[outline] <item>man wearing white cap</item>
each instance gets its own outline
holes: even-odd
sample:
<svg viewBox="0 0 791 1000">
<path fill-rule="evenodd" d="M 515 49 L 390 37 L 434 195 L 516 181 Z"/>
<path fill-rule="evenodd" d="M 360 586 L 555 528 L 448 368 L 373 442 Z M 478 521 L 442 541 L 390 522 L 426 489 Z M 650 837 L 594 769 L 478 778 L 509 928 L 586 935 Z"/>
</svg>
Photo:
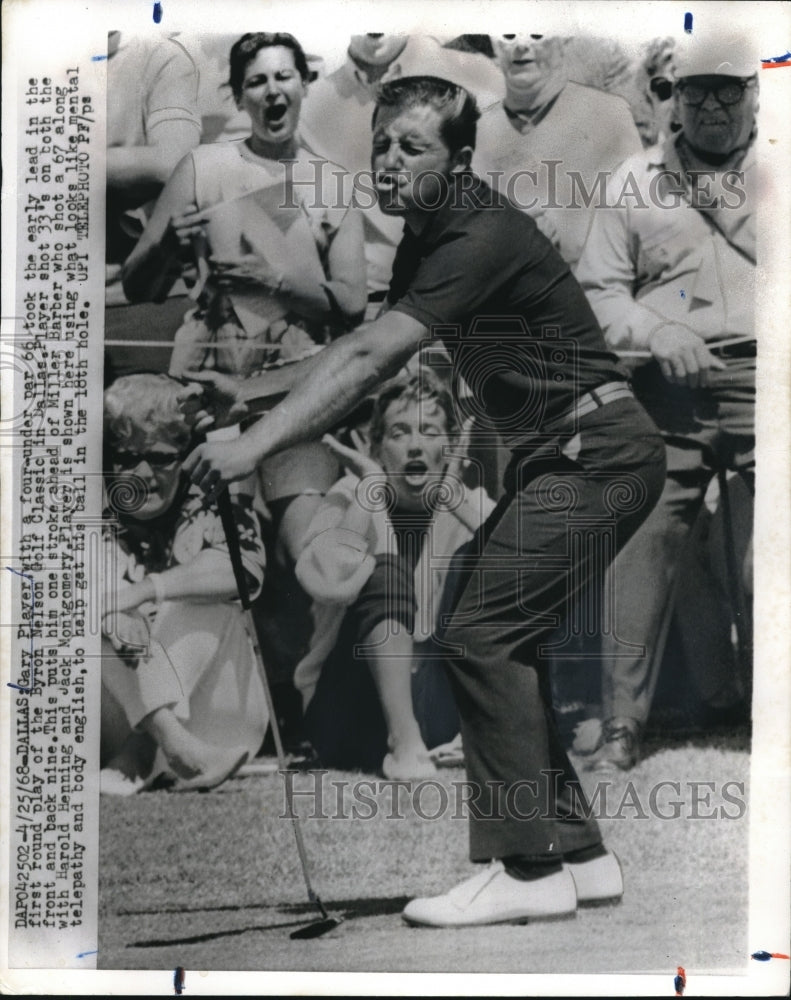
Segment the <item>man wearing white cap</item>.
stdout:
<svg viewBox="0 0 791 1000">
<path fill-rule="evenodd" d="M 479 127 L 479 137 L 473 167 L 477 173 L 535 219 L 548 236 L 553 239 L 566 262 L 574 269 L 584 243 L 598 191 L 597 179 L 643 148 L 627 103 L 621 98 L 569 81 L 565 58 L 566 39 L 537 33 L 491 36 L 506 90 L 505 99 L 483 110 Z"/>
<path fill-rule="evenodd" d="M 673 596 L 673 578 L 683 547 L 712 477 L 722 468 L 739 472 L 752 491 L 754 483 L 755 342 L 753 307 L 756 258 L 756 209 L 754 147 L 758 63 L 736 40 L 724 44 L 706 38 L 683 41 L 677 49 L 674 87 L 675 115 L 682 129 L 665 143 L 625 162 L 613 177 L 606 208 L 597 211 L 577 272 L 612 349 L 645 353 L 648 360 L 633 372 L 633 389 L 662 432 L 667 447 L 668 477 L 661 501 L 610 569 L 616 612 L 615 630 L 605 641 L 603 688 L 603 742 L 594 759 L 594 767 L 629 769 L 637 760 L 641 728 L 649 715 L 659 657 L 654 654 L 661 623 Z"/>
</svg>

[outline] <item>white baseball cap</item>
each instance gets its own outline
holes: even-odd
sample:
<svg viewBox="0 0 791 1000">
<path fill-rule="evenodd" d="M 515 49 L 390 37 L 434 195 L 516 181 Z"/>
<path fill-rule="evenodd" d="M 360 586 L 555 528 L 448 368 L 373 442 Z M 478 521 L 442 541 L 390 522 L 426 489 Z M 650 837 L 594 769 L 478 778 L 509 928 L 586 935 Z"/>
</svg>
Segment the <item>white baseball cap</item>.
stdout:
<svg viewBox="0 0 791 1000">
<path fill-rule="evenodd" d="M 676 44 L 673 61 L 675 80 L 690 76 L 719 75 L 745 78 L 752 77 L 760 66 L 760 58 L 749 40 L 740 35 L 716 36 L 702 34 L 681 38 Z"/>
</svg>

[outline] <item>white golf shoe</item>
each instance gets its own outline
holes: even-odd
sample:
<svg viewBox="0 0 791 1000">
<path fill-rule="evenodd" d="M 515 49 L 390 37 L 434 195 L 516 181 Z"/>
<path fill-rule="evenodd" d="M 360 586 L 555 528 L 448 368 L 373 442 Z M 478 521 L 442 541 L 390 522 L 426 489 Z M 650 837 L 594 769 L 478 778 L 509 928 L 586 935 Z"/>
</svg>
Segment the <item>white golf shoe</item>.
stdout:
<svg viewBox="0 0 791 1000">
<path fill-rule="evenodd" d="M 403 919 L 410 924 L 439 927 L 469 926 L 504 923 L 525 923 L 531 921 L 568 918 L 575 915 L 577 899 L 573 880 L 568 869 L 535 880 L 523 881 L 508 875 L 502 862 L 498 860 L 493 862 L 482 871 L 457 886 L 444 895 L 428 898 L 419 898 L 410 902 L 403 911 Z"/>
<path fill-rule="evenodd" d="M 572 876 L 576 889 L 577 904 L 581 906 L 592 906 L 614 904 L 620 902 L 624 891 L 622 872 L 618 857 L 609 850 L 605 856 L 588 861 L 579 863 L 565 862 L 564 866 Z"/>
</svg>

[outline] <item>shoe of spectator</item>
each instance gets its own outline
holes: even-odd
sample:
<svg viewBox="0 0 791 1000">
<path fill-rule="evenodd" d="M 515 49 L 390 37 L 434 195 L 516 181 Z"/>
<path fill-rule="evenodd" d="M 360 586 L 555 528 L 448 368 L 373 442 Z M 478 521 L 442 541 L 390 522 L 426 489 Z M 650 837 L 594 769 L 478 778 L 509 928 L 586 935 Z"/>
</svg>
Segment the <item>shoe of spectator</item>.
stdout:
<svg viewBox="0 0 791 1000">
<path fill-rule="evenodd" d="M 287 766 L 289 770 L 306 771 L 320 769 L 323 767 L 319 754 L 309 741 L 304 740 L 287 752 Z"/>
<path fill-rule="evenodd" d="M 419 780 L 436 777 L 437 773 L 437 768 L 425 749 L 421 751 L 396 753 L 394 750 L 386 755 L 382 763 L 382 775 L 389 780 Z"/>
<path fill-rule="evenodd" d="M 468 926 L 505 923 L 518 923 L 574 917 L 576 910 L 576 893 L 573 879 L 567 868 L 539 879 L 528 881 L 516 879 L 507 873 L 502 861 L 491 862 L 485 869 L 441 896 L 411 900 L 401 915 L 408 924 L 439 927 Z"/>
<path fill-rule="evenodd" d="M 608 851 L 606 855 L 589 861 L 575 863 L 571 862 L 564 862 L 574 881 L 578 906 L 592 906 L 614 904 L 622 899 L 624 889 L 622 872 L 619 860 L 613 852 Z"/>
<path fill-rule="evenodd" d="M 145 780 L 139 776 L 133 777 L 111 767 L 107 767 L 100 770 L 100 794 L 121 797 L 128 797 L 142 791 L 146 784 Z"/>
<path fill-rule="evenodd" d="M 608 719 L 602 726 L 601 743 L 588 766 L 590 770 L 598 771 L 629 770 L 636 765 L 639 754 L 639 724 L 636 720 L 626 717 Z"/>
<path fill-rule="evenodd" d="M 246 761 L 249 755 L 247 749 L 240 746 L 218 749 L 210 765 L 200 774 L 193 778 L 187 779 L 179 778 L 172 791 L 180 792 L 199 790 L 206 790 L 216 787 L 232 776 Z"/>
</svg>

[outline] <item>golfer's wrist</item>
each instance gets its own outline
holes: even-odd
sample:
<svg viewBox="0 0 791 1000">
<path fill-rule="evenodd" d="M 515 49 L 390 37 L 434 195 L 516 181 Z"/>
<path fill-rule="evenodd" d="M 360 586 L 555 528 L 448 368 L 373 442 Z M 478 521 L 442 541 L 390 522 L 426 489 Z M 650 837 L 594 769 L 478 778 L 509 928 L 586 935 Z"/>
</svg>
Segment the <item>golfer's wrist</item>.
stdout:
<svg viewBox="0 0 791 1000">
<path fill-rule="evenodd" d="M 265 434 L 262 433 L 263 420 L 244 431 L 234 443 L 238 450 L 237 454 L 240 460 L 240 464 L 248 470 L 246 474 L 252 474 L 273 451 Z"/>
</svg>

